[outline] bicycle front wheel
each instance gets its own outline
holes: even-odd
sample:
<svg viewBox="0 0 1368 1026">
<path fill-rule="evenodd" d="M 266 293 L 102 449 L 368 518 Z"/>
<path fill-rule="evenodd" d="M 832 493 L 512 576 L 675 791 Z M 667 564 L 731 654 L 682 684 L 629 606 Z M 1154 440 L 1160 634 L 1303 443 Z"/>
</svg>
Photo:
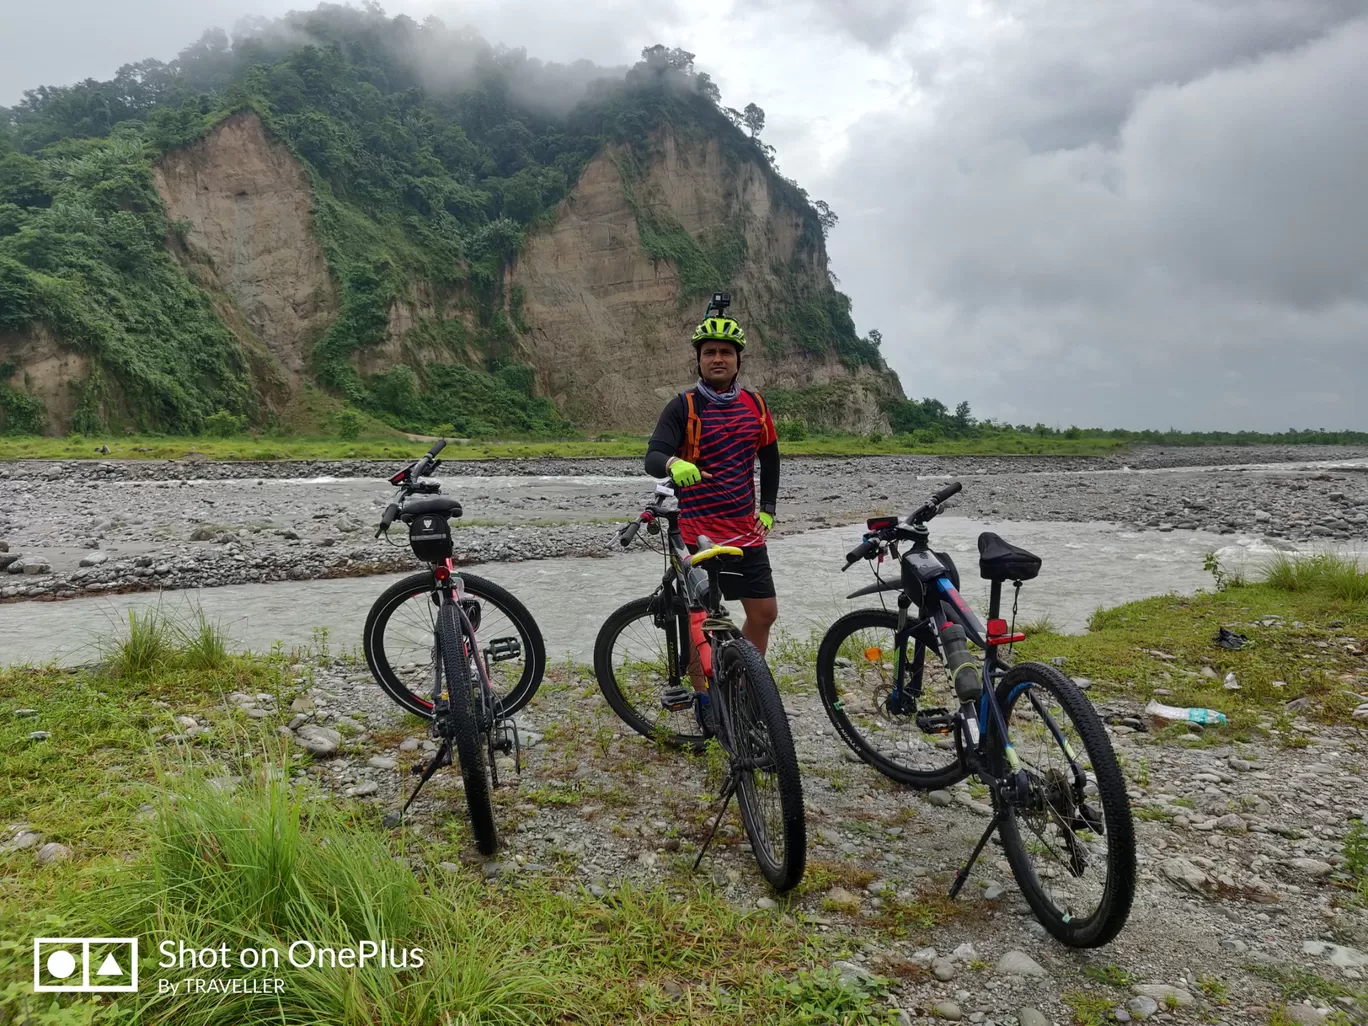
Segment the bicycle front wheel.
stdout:
<svg viewBox="0 0 1368 1026">
<path fill-rule="evenodd" d="M 1062 943 L 1079 948 L 1103 946 L 1118 934 L 1126 922 L 1134 896 L 1136 871 L 1134 829 L 1124 778 L 1109 739 L 1097 713 L 1072 680 L 1051 666 L 1026 662 L 1011 669 L 998 685 L 997 698 L 1007 723 L 1012 748 L 1027 779 L 1028 794 L 1008 803 L 994 793 L 1002 818 L 1000 829 L 1005 854 L 1024 896 L 1045 928 Z M 1005 752 L 1001 753 L 1003 773 L 1012 772 Z"/>
<path fill-rule="evenodd" d="M 395 583 L 378 598 L 369 613 L 363 633 L 363 647 L 370 671 L 382 688 L 402 708 L 424 718 L 432 719 L 431 683 L 434 673 L 434 638 L 439 607 L 435 602 L 435 582 L 431 571 L 412 574 Z M 466 608 L 484 648 L 493 693 L 502 716 L 512 716 L 534 696 L 544 675 L 546 660 L 544 641 L 536 622 L 523 604 L 499 585 L 472 574 L 460 574 L 467 599 Z"/>
<path fill-rule="evenodd" d="M 777 892 L 786 892 L 798 884 L 804 872 L 806 852 L 805 818 L 800 772 L 788 720 L 776 684 L 761 654 L 748 640 L 738 639 L 726 643 L 720 658 L 720 679 L 722 688 L 737 796 L 743 822 L 763 875 Z"/>
<path fill-rule="evenodd" d="M 482 854 L 491 855 L 498 849 L 498 841 L 486 764 L 487 746 L 483 744 L 477 720 L 482 703 L 472 671 L 472 659 L 467 651 L 466 636 L 458 611 L 454 605 L 444 603 L 438 614 L 439 640 L 449 706 L 450 728 L 462 776 L 476 846 Z"/>
<path fill-rule="evenodd" d="M 959 702 L 940 660 L 928 654 L 923 675 L 922 694 L 916 704 L 896 693 L 897 615 L 890 610 L 862 609 L 843 615 L 829 628 L 819 647 L 816 668 L 818 691 L 831 722 L 845 743 L 865 762 L 892 779 L 925 791 L 948 787 L 966 775 L 955 752 L 952 735 L 924 733 L 916 723 L 916 710 L 939 706 L 953 710 Z M 903 687 L 908 686 L 910 674 L 903 672 Z"/>
<path fill-rule="evenodd" d="M 639 734 L 687 750 L 701 751 L 705 741 L 691 704 L 683 705 L 678 699 L 691 699 L 693 687 L 684 666 L 686 637 L 680 638 L 680 620 L 674 610 L 662 609 L 660 604 L 669 602 L 663 592 L 629 602 L 613 612 L 601 628 L 596 639 L 594 661 L 596 679 L 605 699 L 620 718 Z M 675 632 L 675 661 L 670 661 L 668 632 Z"/>
</svg>

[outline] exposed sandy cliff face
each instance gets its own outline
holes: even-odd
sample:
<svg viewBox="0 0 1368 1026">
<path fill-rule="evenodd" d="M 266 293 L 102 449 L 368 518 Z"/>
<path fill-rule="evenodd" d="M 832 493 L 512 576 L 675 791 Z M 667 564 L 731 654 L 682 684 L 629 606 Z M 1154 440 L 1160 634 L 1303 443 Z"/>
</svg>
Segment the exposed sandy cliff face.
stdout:
<svg viewBox="0 0 1368 1026">
<path fill-rule="evenodd" d="M 153 169 L 154 180 L 171 221 L 186 220 L 191 225 L 185 240 L 192 260 L 206 268 L 208 285 L 234 298 L 248 326 L 293 381 L 305 373 L 311 344 L 326 328 L 337 311 L 336 291 L 312 224 L 312 192 L 307 174 L 284 146 L 270 141 L 258 116 L 249 113 L 232 116 L 197 143 L 164 156 Z"/>
<path fill-rule="evenodd" d="M 730 163 L 715 140 L 688 143 L 667 132 L 655 141 L 656 158 L 648 164 L 643 181 L 626 184 L 617 153 L 603 152 L 590 163 L 550 229 L 528 240 L 510 279 L 525 292 L 525 318 L 532 328 L 523 341 L 526 356 L 564 413 L 578 423 L 638 430 L 652 426 L 665 398 L 694 380 L 690 334 L 702 315 L 702 302 L 679 303 L 683 289 L 676 266 L 651 257 L 642 243 L 632 199 L 667 214 L 695 238 L 743 226 L 747 254 L 739 274 L 721 286 L 735 290 L 738 300 L 730 310 L 748 331 L 744 379 L 756 388 L 798 387 L 850 376 L 851 372 L 835 358 L 818 358 L 765 344 L 779 287 L 773 267 L 795 263 L 816 287 L 828 284 L 825 258 L 820 248 L 804 253 L 798 245 L 803 226 L 799 214 L 772 197 L 769 176 L 755 163 Z M 845 426 L 864 431 L 888 425 L 872 397 L 862 389 Z M 862 374 L 876 394 L 891 387 L 886 376 Z"/>
<path fill-rule="evenodd" d="M 50 434 L 63 434 L 68 431 L 78 400 L 77 386 L 88 376 L 89 358 L 64 346 L 42 330 L 30 334 L 0 333 L 0 367 L 12 367 L 12 373 L 2 382 L 40 400 L 47 411 L 45 430 Z"/>
</svg>

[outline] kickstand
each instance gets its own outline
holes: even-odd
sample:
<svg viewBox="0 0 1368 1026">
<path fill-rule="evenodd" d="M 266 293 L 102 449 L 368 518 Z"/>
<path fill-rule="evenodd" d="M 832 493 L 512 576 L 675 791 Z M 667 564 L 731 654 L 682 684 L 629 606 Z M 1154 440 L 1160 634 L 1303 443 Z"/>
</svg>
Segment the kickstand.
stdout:
<svg viewBox="0 0 1368 1026">
<path fill-rule="evenodd" d="M 384 818 L 384 823 L 386 827 L 392 828 L 400 825 L 407 810 L 412 804 L 421 789 L 439 769 L 450 764 L 451 746 L 451 739 L 445 739 L 432 758 L 422 770 L 420 779 L 412 794 L 398 813 L 387 814 Z"/>
<path fill-rule="evenodd" d="M 974 864 L 993 833 L 999 825 L 1003 815 L 999 812 L 995 812 L 992 819 L 973 851 L 967 863 L 958 873 L 948 895 L 949 900 L 954 900 L 967 880 Z"/>
<path fill-rule="evenodd" d="M 713 823 L 712 828 L 706 840 L 700 850 L 691 871 L 696 872 L 705 854 L 715 837 L 721 820 L 725 814 L 730 801 L 735 791 L 735 782 L 733 777 L 729 775 L 723 786 L 722 795 L 722 805 Z"/>
</svg>

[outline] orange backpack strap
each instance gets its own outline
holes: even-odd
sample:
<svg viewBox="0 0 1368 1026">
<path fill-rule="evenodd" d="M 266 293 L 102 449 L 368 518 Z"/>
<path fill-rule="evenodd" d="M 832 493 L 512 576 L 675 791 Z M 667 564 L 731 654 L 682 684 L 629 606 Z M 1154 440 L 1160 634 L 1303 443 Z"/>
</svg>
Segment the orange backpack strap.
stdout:
<svg viewBox="0 0 1368 1026">
<path fill-rule="evenodd" d="M 694 393 L 690 390 L 680 393 L 686 404 L 686 423 L 685 440 L 680 455 L 683 460 L 692 463 L 697 463 L 700 453 L 701 432 L 702 428 L 701 419 L 695 408 Z"/>
<path fill-rule="evenodd" d="M 767 431 L 767 409 L 764 399 L 758 391 L 742 390 L 747 394 L 753 398 L 760 428 L 760 434 L 762 441 L 766 437 Z"/>
</svg>

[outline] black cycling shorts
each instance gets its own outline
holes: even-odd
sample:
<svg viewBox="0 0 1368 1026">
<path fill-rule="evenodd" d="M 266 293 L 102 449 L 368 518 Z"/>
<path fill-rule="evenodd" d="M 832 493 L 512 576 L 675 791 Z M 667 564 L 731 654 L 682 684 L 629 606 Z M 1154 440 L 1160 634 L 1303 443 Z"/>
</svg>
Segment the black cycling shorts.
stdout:
<svg viewBox="0 0 1368 1026">
<path fill-rule="evenodd" d="M 714 557 L 719 569 L 719 582 L 724 599 L 729 600 L 775 598 L 777 594 L 766 546 L 744 548 L 741 556 L 722 556 Z M 691 552 L 698 552 L 698 546 L 689 546 Z"/>
</svg>

